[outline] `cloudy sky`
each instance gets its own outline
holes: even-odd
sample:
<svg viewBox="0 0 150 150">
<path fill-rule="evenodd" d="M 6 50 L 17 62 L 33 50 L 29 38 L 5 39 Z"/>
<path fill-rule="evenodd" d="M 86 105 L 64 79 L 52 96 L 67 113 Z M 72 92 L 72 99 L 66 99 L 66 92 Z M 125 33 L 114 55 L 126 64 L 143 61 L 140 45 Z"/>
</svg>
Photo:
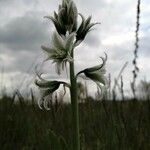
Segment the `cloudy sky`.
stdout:
<svg viewBox="0 0 150 150">
<path fill-rule="evenodd" d="M 49 62 L 43 65 L 42 62 L 45 56 L 41 50 L 41 45 L 49 44 L 51 39 L 51 34 L 54 30 L 52 23 L 47 20 L 43 19 L 43 16 L 48 15 L 52 15 L 53 11 L 57 9 L 61 0 L 0 0 L 0 67 L 1 83 L 7 87 L 12 89 L 21 87 L 34 81 L 34 70 L 37 65 L 41 68 L 43 68 L 42 71 L 49 74 L 51 78 L 58 78 L 53 65 Z M 85 67 L 90 67 L 99 63 L 99 56 L 103 56 L 105 51 L 108 55 L 107 68 L 107 74 L 111 73 L 112 79 L 117 76 L 123 65 L 128 61 L 128 65 L 124 71 L 123 76 L 126 89 L 128 89 L 132 80 L 132 72 L 133 68 L 132 63 L 134 46 L 135 36 L 136 8 L 137 0 L 84 0 L 74 0 L 78 8 L 78 11 L 86 16 L 93 15 L 93 22 L 101 22 L 101 25 L 95 27 L 95 29 L 90 33 L 82 44 L 76 50 L 75 56 L 76 66 L 76 72 Z M 138 65 L 140 69 L 139 76 L 139 80 L 146 78 L 149 82 L 150 68 L 150 19 L 150 5 L 149 0 L 142 0 L 141 9 L 140 43 Z M 59 78 L 65 78 L 64 74 Z"/>
</svg>

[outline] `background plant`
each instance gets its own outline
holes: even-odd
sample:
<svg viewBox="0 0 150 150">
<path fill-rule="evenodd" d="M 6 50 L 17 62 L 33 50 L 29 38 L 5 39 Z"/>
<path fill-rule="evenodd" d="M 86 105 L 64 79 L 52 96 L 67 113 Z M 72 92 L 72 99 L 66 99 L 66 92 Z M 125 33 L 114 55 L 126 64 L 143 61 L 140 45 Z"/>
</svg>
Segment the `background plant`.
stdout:
<svg viewBox="0 0 150 150">
<path fill-rule="evenodd" d="M 131 88 L 133 93 L 134 99 L 136 99 L 136 83 L 137 77 L 139 70 L 137 63 L 138 54 L 139 44 L 139 35 L 140 21 L 140 13 L 141 9 L 140 11 L 141 0 L 138 0 L 137 3 L 137 10 L 136 23 L 135 38 L 135 46 L 134 53 L 134 57 L 133 61 L 134 69 L 132 72 L 133 72 L 133 80 L 131 84 Z"/>
</svg>

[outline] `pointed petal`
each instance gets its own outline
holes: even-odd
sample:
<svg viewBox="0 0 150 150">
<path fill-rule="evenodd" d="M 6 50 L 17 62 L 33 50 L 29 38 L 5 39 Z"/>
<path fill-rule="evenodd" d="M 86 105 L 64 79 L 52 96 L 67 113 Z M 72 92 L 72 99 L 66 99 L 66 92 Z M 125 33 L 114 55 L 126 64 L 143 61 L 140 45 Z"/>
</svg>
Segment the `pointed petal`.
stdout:
<svg viewBox="0 0 150 150">
<path fill-rule="evenodd" d="M 60 35 L 56 32 L 54 32 L 52 38 L 54 46 L 55 47 L 59 49 L 64 49 L 64 43 L 65 45 L 64 41 Z"/>
<path fill-rule="evenodd" d="M 77 34 L 73 33 L 69 35 L 66 40 L 66 46 L 65 46 L 67 51 L 71 51 L 69 50 L 73 47 L 73 43 L 76 35 Z"/>
<path fill-rule="evenodd" d="M 54 50 L 53 49 L 42 45 L 41 47 L 45 52 L 50 53 Z"/>
</svg>

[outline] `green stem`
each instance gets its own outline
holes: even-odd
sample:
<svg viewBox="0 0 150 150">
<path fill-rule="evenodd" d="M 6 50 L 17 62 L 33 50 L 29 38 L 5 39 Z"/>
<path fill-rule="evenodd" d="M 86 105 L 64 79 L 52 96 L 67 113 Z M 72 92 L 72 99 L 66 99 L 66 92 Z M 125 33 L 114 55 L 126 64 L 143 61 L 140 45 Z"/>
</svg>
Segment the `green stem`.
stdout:
<svg viewBox="0 0 150 150">
<path fill-rule="evenodd" d="M 70 90 L 71 99 L 72 111 L 72 119 L 73 135 L 73 150 L 80 150 L 80 142 L 79 127 L 79 110 L 78 106 L 77 91 L 77 82 L 76 77 L 74 71 L 74 62 L 72 62 L 74 61 L 70 62 L 70 81 L 71 85 Z M 73 55 L 73 50 L 71 55 L 73 59 L 74 56 Z"/>
</svg>

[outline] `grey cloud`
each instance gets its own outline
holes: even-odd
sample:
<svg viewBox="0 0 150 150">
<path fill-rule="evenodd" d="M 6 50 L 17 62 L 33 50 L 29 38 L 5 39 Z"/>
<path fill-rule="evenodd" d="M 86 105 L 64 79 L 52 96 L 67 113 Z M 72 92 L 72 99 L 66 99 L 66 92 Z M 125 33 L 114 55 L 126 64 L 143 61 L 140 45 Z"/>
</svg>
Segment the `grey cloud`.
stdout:
<svg viewBox="0 0 150 150">
<path fill-rule="evenodd" d="M 0 5 L 1 7 L 6 6 L 8 7 L 9 4 L 9 6 L 13 4 L 17 4 L 18 3 L 18 0 L 0 0 Z M 36 0 L 32 1 L 34 0 L 24 0 L 26 1 L 22 0 L 19 0 L 19 2 L 21 2 L 27 4 L 34 4 L 34 3 L 38 1 Z"/>
<path fill-rule="evenodd" d="M 139 48 L 139 55 L 143 55 L 145 57 L 149 57 L 150 55 L 150 41 L 149 43 L 150 39 L 150 36 L 148 35 L 145 36 L 141 38 L 140 37 Z"/>
<path fill-rule="evenodd" d="M 15 18 L 8 23 L 7 25 L 0 28 L 0 43 L 8 47 L 13 50 L 34 50 L 40 47 L 41 44 L 47 40 L 48 40 L 48 34 L 49 36 L 48 28 L 48 26 L 50 30 L 51 28 L 48 24 L 44 23 L 43 24 L 42 18 L 43 20 L 41 13 L 38 13 L 36 14 L 32 12 L 29 12 L 24 15 L 25 16 Z"/>
<path fill-rule="evenodd" d="M 1 65 L 5 68 L 5 72 L 7 73 L 16 72 L 16 71 L 21 72 L 27 73 L 27 72 L 31 74 L 33 73 L 35 65 L 37 65 L 37 61 L 39 61 L 41 56 L 36 54 L 40 54 L 39 52 L 35 53 L 27 52 L 22 51 L 24 52 L 14 53 L 10 51 L 7 51 L 6 54 L 4 54 L 5 57 L 2 57 L 2 60 L 0 60 Z M 1 55 L 3 56 L 3 54 Z"/>
<path fill-rule="evenodd" d="M 6 8 L 9 13 L 14 11 L 14 13 L 9 21 L 10 17 L 3 19 L 1 19 L 5 17 L 2 14 L 0 19 L 5 21 L 5 26 L 0 26 L 0 53 L 7 54 L 9 60 L 9 56 L 15 58 L 7 65 L 5 65 L 5 69 L 8 73 L 18 71 L 23 72 L 21 73 L 27 72 L 34 62 L 34 64 L 39 63 L 41 58 L 43 61 L 43 56 L 40 47 L 42 44 L 47 43 L 50 39 L 51 31 L 53 27 L 48 21 L 43 21 L 43 16 L 49 14 L 49 11 L 53 11 L 54 8 L 58 2 L 54 0 L 51 1 L 47 0 L 43 1 L 39 0 L 33 0 L 38 2 L 37 6 L 36 4 L 34 12 L 25 13 L 33 8 L 31 5 L 35 5 L 32 1 L 20 0 L 18 3 L 18 0 L 0 0 L 0 10 L 2 7 Z M 80 70 L 82 68 L 86 66 L 87 67 L 96 63 L 100 51 L 102 53 L 107 49 L 106 53 L 108 54 L 108 68 L 107 73 L 111 72 L 113 74 L 117 75 L 125 61 L 129 61 L 130 63 L 127 73 L 131 73 L 132 69 L 131 69 L 134 45 L 134 41 L 130 40 L 129 44 L 124 42 L 119 45 L 111 44 L 113 45 L 102 45 L 101 39 L 115 35 L 123 33 L 134 32 L 135 28 L 136 0 L 132 1 L 119 1 L 115 2 L 112 0 L 106 0 L 98 1 L 100 0 L 89 1 L 91 0 L 84 1 L 78 0 L 74 0 L 79 10 L 83 15 L 88 16 L 92 14 L 94 23 L 96 21 L 101 22 L 101 26 L 95 26 L 96 30 L 92 31 L 87 37 L 83 43 L 83 47 L 78 48 L 82 50 L 77 50 L 78 54 L 76 54 L 80 61 L 76 63 L 76 70 Z M 149 56 L 150 52 L 150 44 L 149 46 L 150 36 L 145 36 L 140 39 L 139 57 L 144 54 L 144 58 Z M 45 66 L 44 72 L 50 73 L 50 78 L 54 78 L 57 77 L 55 73 L 55 68 L 52 66 Z M 20 14 L 21 17 L 14 18 L 16 14 L 16 12 Z M 31 68 L 30 74 L 34 72 L 34 67 Z M 144 34 L 148 34 L 147 30 L 143 30 Z M 0 57 L 0 61 L 8 61 Z M 146 21 L 148 16 L 144 16 Z M 21 14 L 19 8 L 21 5 Z M 100 27 L 101 31 L 97 31 Z M 29 5 L 30 9 L 26 6 Z M 45 12 L 39 12 L 40 10 Z M 129 77 L 125 74 L 127 78 Z M 36 57 L 39 55 L 39 58 Z M 37 59 L 37 62 L 34 61 Z M 12 9 L 16 8 L 16 10 Z M 26 14 L 22 16 L 22 14 Z"/>
<path fill-rule="evenodd" d="M 109 4 L 104 0 L 100 0 L 102 1 L 96 0 L 92 1 L 88 0 L 85 1 L 87 2 L 79 0 L 75 0 L 75 2 L 78 8 L 79 8 L 79 12 L 82 12 L 83 10 L 87 12 L 87 10 L 89 14 L 88 15 L 92 14 L 92 12 L 96 10 L 107 6 Z"/>
<path fill-rule="evenodd" d="M 20 14 L 18 15 L 22 14 L 23 11 L 31 9 L 32 11 L 32 9 L 35 5 L 37 2 L 37 0 L 33 0 L 35 1 L 31 0 L 30 1 L 28 0 L 0 0 L 0 12 L 3 17 L 7 18 L 11 18 L 13 15 L 14 14 L 18 14 L 16 15 Z M 4 18 L 0 18 L 2 22 L 4 20 L 5 20 Z"/>
<path fill-rule="evenodd" d="M 100 43 L 100 41 L 99 37 L 96 32 L 91 31 L 87 36 L 85 39 L 84 43 L 85 41 L 85 45 L 86 44 L 91 47 L 99 47 Z"/>
<path fill-rule="evenodd" d="M 0 2 L 1 6 L 2 4 L 6 4 L 13 3 L 15 1 L 9 0 L 1 0 Z"/>
</svg>

